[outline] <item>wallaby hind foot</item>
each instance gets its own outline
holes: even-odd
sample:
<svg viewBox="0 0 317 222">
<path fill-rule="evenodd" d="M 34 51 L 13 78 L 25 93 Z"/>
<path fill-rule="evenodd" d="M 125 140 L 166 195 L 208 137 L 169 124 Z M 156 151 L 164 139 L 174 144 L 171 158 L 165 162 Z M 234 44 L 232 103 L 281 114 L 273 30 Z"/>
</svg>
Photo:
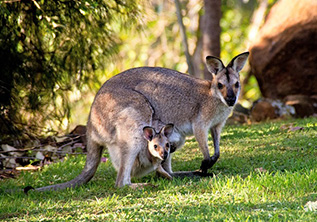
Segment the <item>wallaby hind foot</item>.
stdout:
<svg viewBox="0 0 317 222">
<path fill-rule="evenodd" d="M 215 175 L 212 173 L 205 173 L 200 170 L 195 170 L 197 171 L 180 171 L 172 173 L 172 176 L 176 178 L 187 178 L 185 177 L 191 178 L 195 178 L 208 177 L 212 177 Z"/>
</svg>

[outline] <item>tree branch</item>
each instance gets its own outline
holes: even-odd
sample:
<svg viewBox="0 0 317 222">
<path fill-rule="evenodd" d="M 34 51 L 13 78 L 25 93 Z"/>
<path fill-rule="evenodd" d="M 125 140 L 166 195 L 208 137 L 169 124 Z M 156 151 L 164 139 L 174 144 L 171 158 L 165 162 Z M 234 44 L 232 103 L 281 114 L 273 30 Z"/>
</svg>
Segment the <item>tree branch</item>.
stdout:
<svg viewBox="0 0 317 222">
<path fill-rule="evenodd" d="M 188 66 L 188 71 L 190 75 L 192 75 L 194 74 L 194 70 L 190 53 L 189 53 L 187 37 L 185 27 L 183 23 L 182 15 L 181 10 L 181 6 L 179 0 L 174 0 L 176 8 L 177 17 L 180 28 L 182 39 L 183 44 L 185 53 L 186 59 Z"/>
<path fill-rule="evenodd" d="M 2 2 L 4 3 L 9 3 L 20 2 L 22 0 L 9 0 L 7 1 Z"/>
</svg>

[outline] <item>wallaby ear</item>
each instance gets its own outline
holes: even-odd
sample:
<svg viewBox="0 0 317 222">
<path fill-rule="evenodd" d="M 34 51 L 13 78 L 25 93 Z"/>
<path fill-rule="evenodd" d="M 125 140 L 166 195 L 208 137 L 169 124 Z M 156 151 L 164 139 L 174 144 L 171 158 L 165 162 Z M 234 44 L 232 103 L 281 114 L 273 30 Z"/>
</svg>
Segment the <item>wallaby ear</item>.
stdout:
<svg viewBox="0 0 317 222">
<path fill-rule="evenodd" d="M 173 132 L 174 126 L 174 124 L 170 124 L 172 123 L 166 125 L 161 129 L 160 133 L 163 133 L 165 137 L 169 138 Z"/>
<path fill-rule="evenodd" d="M 147 126 L 143 128 L 143 135 L 146 140 L 151 141 L 156 133 L 154 129 L 152 127 L 148 126 Z"/>
<path fill-rule="evenodd" d="M 241 71 L 245 64 L 248 58 L 249 54 L 249 52 L 245 52 L 243 53 L 242 53 L 233 58 L 229 64 L 228 67 L 231 67 L 234 71 L 239 72 Z"/>
<path fill-rule="evenodd" d="M 207 56 L 206 59 L 206 66 L 209 72 L 213 74 L 216 74 L 221 71 L 224 67 L 224 66 L 222 62 L 219 58 L 212 56 Z"/>
</svg>

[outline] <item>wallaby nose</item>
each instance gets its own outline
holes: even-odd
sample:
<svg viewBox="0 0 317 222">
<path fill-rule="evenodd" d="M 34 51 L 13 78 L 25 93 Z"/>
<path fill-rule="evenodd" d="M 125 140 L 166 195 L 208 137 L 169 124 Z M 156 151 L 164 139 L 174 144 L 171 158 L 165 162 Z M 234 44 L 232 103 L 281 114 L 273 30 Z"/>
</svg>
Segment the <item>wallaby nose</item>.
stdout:
<svg viewBox="0 0 317 222">
<path fill-rule="evenodd" d="M 232 88 L 229 88 L 227 92 L 227 96 L 226 99 L 225 99 L 228 106 L 233 106 L 235 104 L 236 100 L 236 96 L 233 91 Z"/>
<path fill-rule="evenodd" d="M 225 99 L 228 105 L 229 106 L 233 106 L 235 104 L 236 98 L 235 96 L 231 96 L 233 97 L 228 97 Z"/>
</svg>

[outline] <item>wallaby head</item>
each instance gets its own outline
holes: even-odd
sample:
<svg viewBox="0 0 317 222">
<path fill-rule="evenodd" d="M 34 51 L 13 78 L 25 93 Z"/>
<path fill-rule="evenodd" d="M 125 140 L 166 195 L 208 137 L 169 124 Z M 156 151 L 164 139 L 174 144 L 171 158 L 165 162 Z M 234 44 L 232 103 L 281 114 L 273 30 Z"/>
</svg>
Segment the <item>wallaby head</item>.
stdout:
<svg viewBox="0 0 317 222">
<path fill-rule="evenodd" d="M 151 155 L 163 161 L 164 160 L 168 157 L 170 150 L 170 144 L 168 139 L 171 135 L 173 131 L 174 125 L 172 124 L 167 124 L 157 133 L 153 127 L 147 126 L 143 128 L 143 133 L 144 137 L 148 142 L 148 149 Z"/>
<path fill-rule="evenodd" d="M 216 95 L 222 102 L 230 107 L 235 105 L 239 96 L 240 90 L 241 89 L 240 82 L 239 73 L 244 66 L 248 58 L 249 52 L 244 53 L 240 54 L 232 59 L 230 63 L 225 67 L 223 63 L 219 58 L 211 56 L 206 56 L 206 64 L 208 71 L 213 75 L 212 83 L 212 87 L 214 90 Z"/>
</svg>

